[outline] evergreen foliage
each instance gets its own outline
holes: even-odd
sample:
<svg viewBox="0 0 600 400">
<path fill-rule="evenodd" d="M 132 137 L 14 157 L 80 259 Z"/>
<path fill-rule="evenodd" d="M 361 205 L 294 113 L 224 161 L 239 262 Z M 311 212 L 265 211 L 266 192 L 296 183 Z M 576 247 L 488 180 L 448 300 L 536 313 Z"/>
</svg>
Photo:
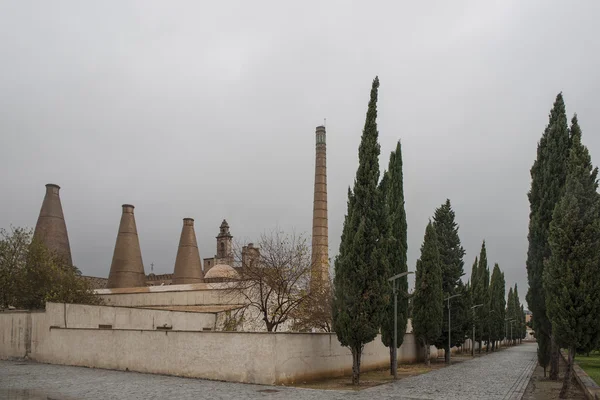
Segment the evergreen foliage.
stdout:
<svg viewBox="0 0 600 400">
<path fill-rule="evenodd" d="M 515 282 L 515 289 L 513 293 L 515 297 L 515 308 L 513 312 L 515 320 L 515 326 L 513 334 L 515 340 L 520 339 L 521 337 L 521 333 L 525 328 L 525 313 L 521 311 L 522 307 L 521 300 L 519 297 L 519 290 Z"/>
<path fill-rule="evenodd" d="M 514 322 L 509 322 L 514 319 L 514 308 L 515 300 L 512 287 L 510 287 L 508 293 L 506 305 L 505 322 L 506 323 L 505 328 L 505 334 L 507 340 L 511 340 L 511 324 L 514 325 Z"/>
<path fill-rule="evenodd" d="M 489 320 L 490 338 L 492 342 L 492 349 L 495 349 L 495 342 L 502 339 L 505 333 L 505 324 L 504 326 L 506 304 L 505 293 L 505 282 L 504 275 L 501 271 L 498 264 L 496 263 L 493 269 L 489 291 L 489 311 L 490 309 Z"/>
<path fill-rule="evenodd" d="M 462 346 L 467 338 L 471 336 L 472 332 L 473 321 L 471 308 L 472 304 L 471 293 L 469 285 L 466 285 L 460 280 L 456 289 L 457 294 L 458 293 L 462 295 L 459 297 L 460 301 L 453 303 L 452 312 L 452 336 L 451 338 L 453 346 Z M 455 326 L 457 327 L 455 331 Z"/>
<path fill-rule="evenodd" d="M 44 309 L 47 302 L 90 304 L 102 304 L 101 300 L 94 292 L 88 281 L 82 278 L 79 270 L 74 266 L 65 264 L 63 257 L 50 250 L 42 243 L 32 238 L 32 231 L 22 228 L 11 228 L 10 232 L 0 228 L 0 310 L 10 307 L 25 309 Z"/>
<path fill-rule="evenodd" d="M 476 309 L 475 310 L 475 315 L 476 339 L 480 343 L 479 352 L 481 352 L 483 340 L 488 339 L 488 327 L 489 305 L 488 297 L 489 283 L 489 270 L 487 262 L 487 256 L 485 244 L 485 241 L 483 241 L 480 253 L 479 259 L 474 278 L 474 283 L 472 280 L 473 305 L 484 304 Z"/>
<path fill-rule="evenodd" d="M 562 347 L 569 349 L 569 359 L 561 393 L 561 399 L 565 396 L 568 389 L 573 362 L 576 350 L 589 348 L 595 344 L 600 332 L 600 281 L 598 277 L 600 273 L 600 201 L 597 191 L 598 184 L 597 180 L 598 168 L 593 168 L 590 155 L 587 149 L 581 142 L 581 130 L 575 115 L 572 121 L 571 132 L 571 147 L 564 195 L 556 205 L 550 227 L 549 241 L 551 250 L 551 255 L 544 271 L 543 282 L 546 293 L 546 303 L 547 315 L 552 324 L 552 331 L 557 344 Z"/>
<path fill-rule="evenodd" d="M 353 356 L 353 384 L 359 384 L 361 354 L 365 344 L 373 340 L 379 332 L 385 308 L 389 301 L 389 291 L 387 279 L 390 275 L 385 252 L 388 219 L 385 211 L 383 197 L 378 184 L 380 172 L 379 167 L 380 147 L 378 143 L 377 116 L 377 104 L 379 80 L 376 76 L 372 84 L 369 104 L 359 150 L 359 164 L 354 183 L 354 189 L 348 191 L 348 208 L 344 223 L 339 253 L 335 261 L 334 294 L 332 305 L 333 327 L 341 344 L 350 348 Z"/>
<path fill-rule="evenodd" d="M 478 265 L 478 258 L 476 257 L 474 262 L 472 266 L 470 284 L 470 288 L 472 292 L 477 285 L 478 275 L 477 267 Z"/>
<path fill-rule="evenodd" d="M 531 188 L 528 194 L 530 205 L 530 215 L 528 239 L 529 243 L 526 265 L 527 269 L 529 288 L 526 298 L 534 317 L 534 328 L 538 341 L 538 361 L 545 369 L 551 359 L 551 379 L 558 379 L 558 354 L 556 346 L 548 345 L 546 339 L 551 340 L 552 331 L 550 322 L 546 314 L 546 294 L 543 287 L 543 281 L 544 261 L 550 257 L 551 253 L 548 237 L 553 211 L 563 191 L 567 170 L 566 166 L 569 153 L 569 136 L 566 113 L 562 93 L 559 93 L 550 112 L 548 124 L 538 144 L 537 157 L 530 171 L 531 177 Z M 552 348 L 552 356 L 542 353 Z M 547 337 L 540 340 L 541 334 Z"/>
<path fill-rule="evenodd" d="M 451 337 L 452 345 L 460 345 L 464 342 L 466 333 L 464 327 L 467 314 L 455 311 L 462 309 L 467 299 L 463 298 L 464 292 L 461 278 L 464 274 L 464 263 L 463 259 L 465 252 L 461 244 L 458 232 L 458 226 L 455 220 L 455 213 L 451 206 L 450 200 L 448 198 L 445 203 L 436 209 L 433 218 L 433 225 L 435 229 L 438 242 L 438 249 L 440 257 L 440 265 L 442 273 L 442 285 L 444 298 L 458 294 L 462 295 L 454 298 L 450 301 L 451 313 L 451 326 L 452 330 Z M 448 335 L 448 312 L 447 303 L 444 302 L 442 331 L 435 343 L 436 347 L 445 349 L 446 362 L 449 362 Z"/>
<path fill-rule="evenodd" d="M 547 375 L 547 367 L 550 363 L 551 349 L 551 342 L 550 337 L 543 334 L 539 334 L 538 332 L 534 331 L 535 336 L 538 347 L 537 349 L 538 363 L 543 367 L 544 371 L 544 377 L 548 376 Z M 535 319 L 535 315 L 533 318 Z"/>
<path fill-rule="evenodd" d="M 514 342 L 521 337 L 521 333 L 525 328 L 525 319 L 518 294 L 518 288 L 516 283 L 514 287 L 509 288 L 508 299 L 506 305 L 506 319 L 510 321 L 507 322 L 507 330 L 506 334 L 508 339 Z"/>
<path fill-rule="evenodd" d="M 386 257 L 389 263 L 390 277 L 408 271 L 407 264 L 407 226 L 403 188 L 403 169 L 401 144 L 399 141 L 395 150 L 391 153 L 387 172 L 385 172 L 380 185 L 380 189 L 385 203 L 385 208 L 389 221 L 389 228 L 387 235 Z M 396 282 L 398 289 L 397 320 L 397 348 L 401 345 L 405 334 L 408 315 L 408 280 L 406 276 Z M 385 346 L 390 347 L 390 368 L 392 368 L 393 349 L 394 333 L 394 299 L 390 289 L 389 295 L 391 300 L 386 308 L 381 329 L 381 339 Z"/>
<path fill-rule="evenodd" d="M 525 339 L 527 332 L 526 316 L 523 303 L 522 305 L 521 303 L 520 314 L 521 321 L 520 326 L 520 334 L 519 338 L 520 340 Z"/>
<path fill-rule="evenodd" d="M 415 290 L 413 304 L 413 331 L 416 337 L 421 340 L 425 348 L 425 356 L 426 364 L 429 365 L 430 345 L 441 335 L 443 312 L 442 274 L 441 270 L 437 239 L 435 229 L 430 221 L 426 229 L 423 243 L 421 247 L 421 256 L 417 261 Z"/>
<path fill-rule="evenodd" d="M 472 266 L 471 274 L 471 278 L 468 284 L 471 304 L 471 307 L 481 303 L 477 303 L 477 295 L 475 291 L 478 284 L 478 274 L 477 270 L 478 262 L 478 258 L 476 257 Z M 480 328 L 477 323 L 477 316 L 474 309 L 470 314 L 472 324 L 471 328 L 473 328 L 473 323 L 476 329 Z M 473 341 L 473 346 L 476 339 L 478 336 L 476 331 L 475 333 L 475 337 L 473 337 L 473 331 L 469 329 L 469 333 L 468 337 Z"/>
<path fill-rule="evenodd" d="M 515 320 L 514 324 L 513 339 L 517 340 L 521 337 L 521 333 L 525 328 L 525 320 L 524 315 L 521 311 L 521 307 L 522 305 L 518 293 L 518 288 L 516 283 L 513 291 L 514 299 L 514 304 L 513 317 Z"/>
</svg>

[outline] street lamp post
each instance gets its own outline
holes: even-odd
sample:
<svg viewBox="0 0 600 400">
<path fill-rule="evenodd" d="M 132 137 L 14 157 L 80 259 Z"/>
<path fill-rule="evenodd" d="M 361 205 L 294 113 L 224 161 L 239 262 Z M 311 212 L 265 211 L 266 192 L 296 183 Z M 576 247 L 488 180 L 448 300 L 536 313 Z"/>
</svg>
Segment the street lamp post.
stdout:
<svg viewBox="0 0 600 400">
<path fill-rule="evenodd" d="M 462 295 L 460 294 L 456 294 L 451 296 L 443 300 L 447 301 L 448 313 L 448 356 L 447 361 L 448 359 L 448 365 L 452 364 L 451 363 L 451 314 L 450 303 L 450 299 L 460 296 Z"/>
<path fill-rule="evenodd" d="M 474 352 L 475 334 L 475 309 L 479 307 L 483 306 L 483 304 L 479 304 L 471 307 L 473 311 L 473 327 L 472 346 L 472 357 L 474 357 Z"/>
<path fill-rule="evenodd" d="M 409 274 L 415 273 L 411 271 L 409 272 L 405 272 L 395 275 L 387 280 L 392 283 L 394 298 L 394 331 L 393 354 L 392 365 L 394 377 L 395 381 L 398 378 L 397 373 L 397 297 L 398 289 L 397 280 Z"/>
</svg>

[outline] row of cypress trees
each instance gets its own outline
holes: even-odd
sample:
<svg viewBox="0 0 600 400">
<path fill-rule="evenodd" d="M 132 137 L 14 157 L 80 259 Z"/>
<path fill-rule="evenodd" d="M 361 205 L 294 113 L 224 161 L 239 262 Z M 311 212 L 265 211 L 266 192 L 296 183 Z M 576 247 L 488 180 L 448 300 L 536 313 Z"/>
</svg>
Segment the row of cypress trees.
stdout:
<svg viewBox="0 0 600 400">
<path fill-rule="evenodd" d="M 473 336 L 471 328 L 476 328 L 473 340 L 479 342 L 479 352 L 482 352 L 482 343 L 487 342 L 486 351 L 494 351 L 498 342 L 506 338 L 517 340 L 524 338 L 526 333 L 525 312 L 518 296 L 517 286 L 510 288 L 507 302 L 505 277 L 498 264 L 495 264 L 490 278 L 485 241 L 483 242 L 479 258 L 476 258 L 472 268 L 471 279 L 465 286 L 462 282 L 464 250 L 460 244 L 455 216 L 448 199 L 443 205 L 436 210 L 433 221 L 428 224 L 421 250 L 421 257 L 417 262 L 413 312 L 413 325 L 415 335 L 423 340 L 426 350 L 432 344 L 439 348 L 444 348 L 447 362 L 449 362 L 448 323 L 448 304 L 444 299 L 451 299 L 451 346 L 461 346 L 466 339 Z M 456 294 L 460 297 L 450 298 Z M 473 305 L 475 309 L 471 312 Z"/>
<path fill-rule="evenodd" d="M 559 92 L 550 113 L 548 124 L 538 144 L 537 157 L 531 169 L 531 188 L 528 194 L 530 205 L 527 264 L 529 288 L 527 299 L 533 314 L 534 328 L 538 345 L 538 360 L 545 370 L 550 364 L 550 378 L 557 380 L 559 375 L 559 348 L 566 348 L 569 352 L 568 364 L 560 396 L 564 398 L 568 391 L 573 362 L 576 352 L 586 352 L 597 347 L 600 339 L 600 282 L 597 278 L 600 273 L 600 196 L 597 191 L 598 185 L 598 169 L 593 167 L 588 149 L 582 143 L 582 132 L 576 114 L 572 119 L 569 128 L 563 96 Z"/>
<path fill-rule="evenodd" d="M 369 103 L 359 149 L 359 164 L 352 189 L 348 189 L 348 201 L 339 252 L 335 260 L 334 288 L 332 305 L 333 327 L 341 344 L 350 348 L 353 358 L 353 384 L 359 384 L 361 355 L 365 345 L 373 340 L 380 331 L 383 343 L 390 348 L 390 362 L 396 351 L 393 345 L 394 323 L 394 306 L 391 287 L 387 280 L 392 276 L 407 271 L 407 227 L 404 201 L 401 144 L 390 155 L 388 170 L 380 177 L 379 163 L 380 147 L 378 142 L 377 107 L 379 80 L 377 76 L 372 83 Z M 416 272 L 416 286 L 413 301 L 413 322 L 414 332 L 428 348 L 430 343 L 445 349 L 448 356 L 448 310 L 443 304 L 443 299 L 458 294 L 452 301 L 452 346 L 462 345 L 472 325 L 470 308 L 474 291 L 462 282 L 461 278 L 464 274 L 464 250 L 461 245 L 454 214 L 449 199 L 435 211 L 433 219 L 427 227 Z M 398 347 L 402 344 L 408 317 L 408 279 L 404 276 L 400 281 L 397 317 Z M 493 288 L 504 296 L 504 283 Z M 489 307 L 499 307 L 500 302 Z"/>
<path fill-rule="evenodd" d="M 478 259 L 476 256 L 471 273 L 471 278 L 468 284 L 471 295 L 472 305 L 477 307 L 473 311 L 472 317 L 475 328 L 475 336 L 473 340 L 479 342 L 479 352 L 483 351 L 483 343 L 487 342 L 486 351 L 495 350 L 497 342 L 504 339 L 520 340 L 525 337 L 526 333 L 525 313 L 524 308 L 520 301 L 517 284 L 509 289 L 508 295 L 506 298 L 506 283 L 504 274 L 497 263 L 493 266 L 491 277 L 487 260 L 487 252 L 484 240 Z M 474 336 L 470 333 L 469 337 Z"/>
</svg>

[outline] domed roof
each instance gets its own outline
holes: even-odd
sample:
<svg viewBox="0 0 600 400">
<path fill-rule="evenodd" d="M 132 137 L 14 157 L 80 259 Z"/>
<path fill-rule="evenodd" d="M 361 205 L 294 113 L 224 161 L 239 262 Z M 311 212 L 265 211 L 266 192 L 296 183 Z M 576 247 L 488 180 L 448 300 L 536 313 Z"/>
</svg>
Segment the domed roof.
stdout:
<svg viewBox="0 0 600 400">
<path fill-rule="evenodd" d="M 226 264 L 217 264 L 211 268 L 205 275 L 204 278 L 205 280 L 220 279 L 232 280 L 239 279 L 239 275 L 237 271 L 232 267 Z"/>
</svg>

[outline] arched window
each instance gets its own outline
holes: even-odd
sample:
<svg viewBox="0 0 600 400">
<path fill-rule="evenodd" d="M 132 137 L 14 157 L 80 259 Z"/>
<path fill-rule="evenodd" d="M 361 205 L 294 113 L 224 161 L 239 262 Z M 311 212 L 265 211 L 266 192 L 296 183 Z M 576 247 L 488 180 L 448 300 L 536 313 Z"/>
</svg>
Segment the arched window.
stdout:
<svg viewBox="0 0 600 400">
<path fill-rule="evenodd" d="M 221 254 L 224 255 L 225 253 L 225 243 L 223 242 L 222 241 L 220 245 L 221 247 Z"/>
</svg>

